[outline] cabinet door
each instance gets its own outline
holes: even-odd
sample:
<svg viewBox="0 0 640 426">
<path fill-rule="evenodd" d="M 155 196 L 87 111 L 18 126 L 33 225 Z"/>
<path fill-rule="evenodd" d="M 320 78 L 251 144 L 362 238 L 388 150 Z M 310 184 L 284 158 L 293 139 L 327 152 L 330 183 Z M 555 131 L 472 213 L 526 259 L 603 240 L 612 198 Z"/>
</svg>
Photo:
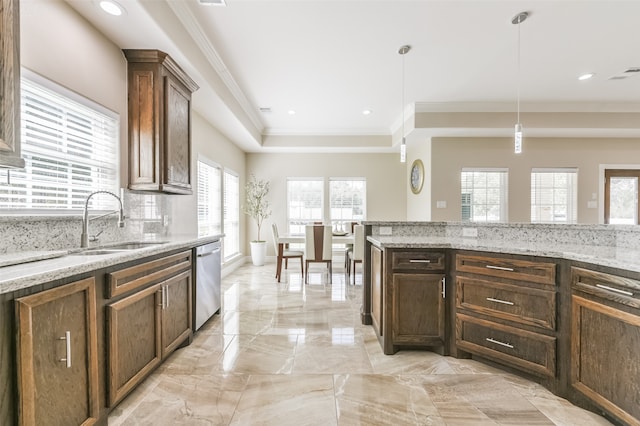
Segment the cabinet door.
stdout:
<svg viewBox="0 0 640 426">
<path fill-rule="evenodd" d="M 444 274 L 412 274 L 394 273 L 392 287 L 392 344 L 397 345 L 409 345 L 413 344 L 420 345 L 439 346 L 444 345 L 445 337 L 445 317 L 443 284 Z"/>
<path fill-rule="evenodd" d="M 162 293 L 162 357 L 166 356 L 174 350 L 188 338 L 192 333 L 192 310 L 191 287 L 191 271 L 186 271 L 169 279 L 161 284 L 163 288 Z"/>
<path fill-rule="evenodd" d="M 17 361 L 18 367 L 18 381 L 20 400 L 19 420 L 21 425 L 89 425 L 95 423 L 99 417 L 96 308 L 95 283 L 93 277 L 24 297 L 16 300 L 16 311 L 18 327 Z"/>
<path fill-rule="evenodd" d="M 20 107 L 21 101 L 20 96 L 19 13 L 19 0 L 0 0 L 0 20 L 2 31 L 0 31 L 0 85 L 0 166 L 19 168 L 24 168 L 24 161 L 20 156 Z"/>
<path fill-rule="evenodd" d="M 382 286 L 384 273 L 382 259 L 383 254 L 381 250 L 374 246 L 371 246 L 371 314 L 373 326 L 380 336 L 383 332 L 383 308 L 384 304 L 383 295 L 383 290 Z"/>
<path fill-rule="evenodd" d="M 165 152 L 164 191 L 191 194 L 190 145 L 190 111 L 191 95 L 177 80 L 168 74 L 165 78 L 165 135 L 164 146 Z"/>
<path fill-rule="evenodd" d="M 571 382 L 575 389 L 627 424 L 638 424 L 640 417 L 640 404 L 638 398 L 640 394 L 640 364 L 638 360 L 638 348 L 640 348 L 640 315 L 636 315 L 575 295 L 572 298 L 572 322 L 571 345 L 572 349 Z"/>
<path fill-rule="evenodd" d="M 160 318 L 161 312 L 160 283 L 138 292 L 119 301 L 107 306 L 108 336 L 109 394 L 109 407 L 113 406 L 123 398 L 152 370 L 161 362 Z"/>
</svg>

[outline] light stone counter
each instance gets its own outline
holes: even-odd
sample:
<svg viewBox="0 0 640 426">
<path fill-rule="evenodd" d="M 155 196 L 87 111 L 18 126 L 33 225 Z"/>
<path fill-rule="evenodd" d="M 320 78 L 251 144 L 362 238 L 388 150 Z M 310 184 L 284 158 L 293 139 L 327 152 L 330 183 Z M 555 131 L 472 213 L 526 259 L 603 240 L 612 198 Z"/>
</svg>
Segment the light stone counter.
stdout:
<svg viewBox="0 0 640 426">
<path fill-rule="evenodd" d="M 33 251 L 21 252 L 0 256 L 0 262 L 13 262 L 21 256 L 23 261 L 28 262 L 15 265 L 0 267 L 0 294 L 4 294 L 75 275 L 85 273 L 126 262 L 170 251 L 189 248 L 219 240 L 222 236 L 218 235 L 204 237 L 181 235 L 183 236 L 165 237 L 161 240 L 162 244 L 154 245 L 138 249 L 99 255 L 87 255 L 77 254 L 78 249 L 66 251 Z"/>
<path fill-rule="evenodd" d="M 370 227 L 371 235 L 367 237 L 371 243 L 383 248 L 446 248 L 546 257 L 577 261 L 636 272 L 640 272 L 640 226 L 616 225 L 501 223 L 439 222 L 371 222 L 363 223 Z M 471 237 L 464 236 L 470 233 L 475 235 Z"/>
</svg>

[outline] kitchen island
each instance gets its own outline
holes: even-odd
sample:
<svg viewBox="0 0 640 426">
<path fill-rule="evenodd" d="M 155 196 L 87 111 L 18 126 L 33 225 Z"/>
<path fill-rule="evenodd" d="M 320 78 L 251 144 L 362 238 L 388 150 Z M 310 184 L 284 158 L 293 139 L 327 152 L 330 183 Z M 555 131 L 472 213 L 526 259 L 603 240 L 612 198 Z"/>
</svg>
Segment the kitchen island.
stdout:
<svg viewBox="0 0 640 426">
<path fill-rule="evenodd" d="M 631 362 L 640 346 L 640 252 L 635 248 L 640 238 L 640 230 L 631 226 L 513 224 L 365 222 L 366 242 L 361 319 L 364 324 L 372 324 L 384 352 L 390 355 L 399 350 L 423 348 L 458 357 L 473 357 L 492 363 L 537 381 L 556 393 L 585 408 L 604 413 L 615 422 L 631 425 L 640 421 L 640 406 L 635 398 L 640 394 L 640 363 Z"/>
</svg>

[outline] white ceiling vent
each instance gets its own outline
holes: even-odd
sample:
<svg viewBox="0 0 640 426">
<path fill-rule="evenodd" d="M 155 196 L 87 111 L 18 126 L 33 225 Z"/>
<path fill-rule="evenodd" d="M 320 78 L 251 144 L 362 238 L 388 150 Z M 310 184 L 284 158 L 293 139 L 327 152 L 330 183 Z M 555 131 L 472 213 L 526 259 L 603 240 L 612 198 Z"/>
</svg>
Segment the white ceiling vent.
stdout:
<svg viewBox="0 0 640 426">
<path fill-rule="evenodd" d="M 198 0 L 200 4 L 209 6 L 213 5 L 214 6 L 226 6 L 226 1 L 224 0 Z"/>
<path fill-rule="evenodd" d="M 272 111 L 270 107 L 260 107 L 259 110 L 262 113 L 271 113 Z"/>
</svg>

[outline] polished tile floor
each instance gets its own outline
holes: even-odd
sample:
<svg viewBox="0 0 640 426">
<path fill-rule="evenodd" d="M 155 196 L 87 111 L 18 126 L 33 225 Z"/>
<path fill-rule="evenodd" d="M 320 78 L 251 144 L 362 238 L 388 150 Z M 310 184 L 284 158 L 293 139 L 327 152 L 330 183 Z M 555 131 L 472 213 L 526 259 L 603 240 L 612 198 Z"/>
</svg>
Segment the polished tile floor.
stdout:
<svg viewBox="0 0 640 426">
<path fill-rule="evenodd" d="M 192 344 L 176 352 L 113 411 L 109 418 L 109 425 L 475 425 L 609 425 L 602 417 L 576 407 L 536 384 L 472 360 L 459 360 L 425 351 L 401 351 L 392 356 L 384 355 L 371 328 L 360 324 L 359 312 L 362 298 L 361 274 L 357 275 L 356 287 L 348 284 L 339 260 L 335 260 L 331 285 L 320 265 L 310 271 L 310 284 L 304 286 L 298 269 L 293 267 L 284 273 L 282 283 L 275 282 L 275 264 L 257 267 L 247 264 L 222 280 L 223 307 L 220 315 L 214 316 L 195 336 Z"/>
</svg>

